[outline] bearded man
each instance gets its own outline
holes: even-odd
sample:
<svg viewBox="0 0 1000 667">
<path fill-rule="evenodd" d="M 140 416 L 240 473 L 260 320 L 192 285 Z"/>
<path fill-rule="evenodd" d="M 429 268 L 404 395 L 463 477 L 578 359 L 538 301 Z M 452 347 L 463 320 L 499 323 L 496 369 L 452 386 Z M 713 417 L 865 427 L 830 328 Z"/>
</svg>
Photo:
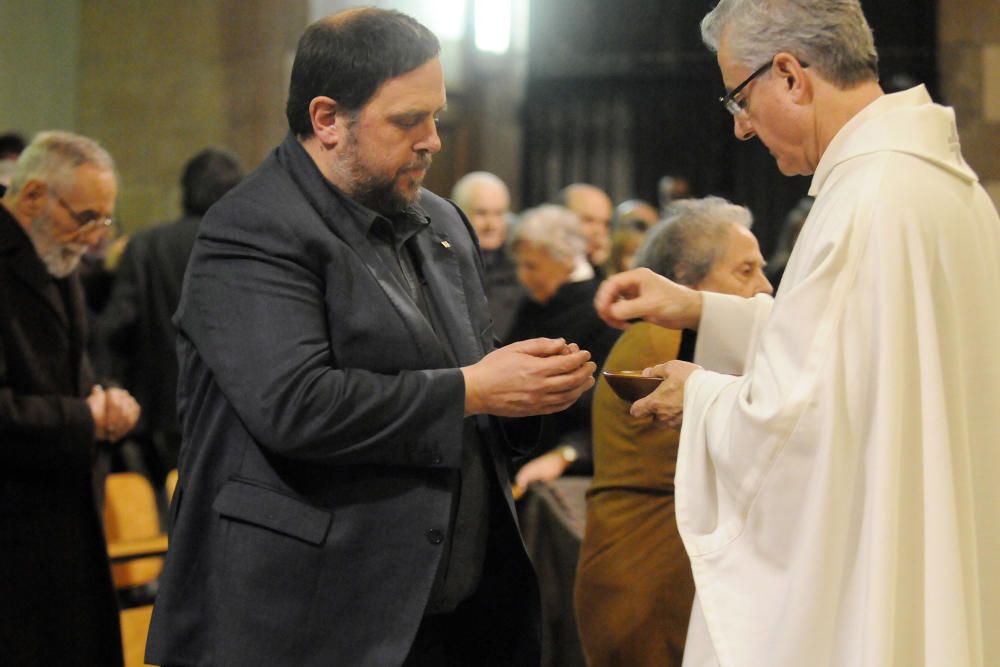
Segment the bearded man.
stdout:
<svg viewBox="0 0 1000 667">
<path fill-rule="evenodd" d="M 85 351 L 86 329 L 83 291 L 76 269 L 87 247 L 99 243 L 110 225 L 118 187 L 109 153 L 89 138 L 64 132 L 42 132 L 29 144 L 15 165 L 9 189 L 0 201 L 0 573 L 0 641 L 8 664 L 74 664 L 115 665 L 123 662 L 117 609 L 95 489 L 100 480 L 94 465 L 100 451 L 129 432 L 139 417 L 139 407 L 127 391 L 97 386 Z"/>
<path fill-rule="evenodd" d="M 563 410 L 593 384 L 589 354 L 561 340 L 535 339 L 495 350 L 474 231 L 455 205 L 420 188 L 432 156 L 442 148 L 435 124 L 446 100 L 437 39 L 423 26 L 399 12 L 367 8 L 345 11 L 312 24 L 302 36 L 294 62 L 287 111 L 290 134 L 261 167 L 215 205 L 202 220 L 178 309 L 179 407 L 183 439 L 172 516 L 171 544 L 153 617 L 146 661 L 172 665 L 232 664 L 385 666 L 390 665 L 535 665 L 540 658 L 537 583 L 518 534 L 506 471 L 506 456 L 535 444 L 537 419 L 502 423 L 496 420 Z"/>
</svg>

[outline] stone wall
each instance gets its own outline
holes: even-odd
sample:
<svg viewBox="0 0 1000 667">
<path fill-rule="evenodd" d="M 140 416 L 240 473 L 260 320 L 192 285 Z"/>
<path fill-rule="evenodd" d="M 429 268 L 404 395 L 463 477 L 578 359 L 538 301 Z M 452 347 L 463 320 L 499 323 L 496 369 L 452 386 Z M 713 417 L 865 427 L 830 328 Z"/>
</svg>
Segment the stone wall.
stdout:
<svg viewBox="0 0 1000 667">
<path fill-rule="evenodd" d="M 250 170 L 282 139 L 286 128 L 283 111 L 292 56 L 307 16 L 306 0 L 187 0 L 178 3 L 159 0 L 82 0 L 80 7 L 79 102 L 78 131 L 101 141 L 117 160 L 121 177 L 118 217 L 128 231 L 176 216 L 180 211 L 180 172 L 189 157 L 206 146 L 219 146 L 233 150 Z"/>
<path fill-rule="evenodd" d="M 991 195 L 995 204 L 1000 208 L 1000 2 L 996 0 L 942 0 L 938 5 L 939 70 L 943 101 L 955 108 L 964 155 Z"/>
<path fill-rule="evenodd" d="M 282 137 L 286 127 L 283 110 L 295 42 L 310 19 L 310 0 L 45 0 L 5 0 L 0 6 L 0 23 L 12 27 L 0 45 L 0 130 L 19 129 L 28 134 L 54 126 L 90 134 L 107 145 L 118 162 L 122 179 L 119 215 L 129 230 L 175 216 L 179 211 L 179 173 L 188 156 L 207 145 L 220 145 L 234 151 L 252 169 Z M 937 7 L 941 101 L 955 107 L 965 155 L 1000 206 L 1000 0 L 942 0 Z M 524 76 L 516 62 L 480 62 L 471 53 L 475 85 L 455 88 L 453 109 L 443 130 L 451 147 L 441 155 L 427 183 L 446 195 L 452 180 L 468 169 L 494 170 L 510 183 L 518 201 L 521 132 L 518 115 Z"/>
</svg>

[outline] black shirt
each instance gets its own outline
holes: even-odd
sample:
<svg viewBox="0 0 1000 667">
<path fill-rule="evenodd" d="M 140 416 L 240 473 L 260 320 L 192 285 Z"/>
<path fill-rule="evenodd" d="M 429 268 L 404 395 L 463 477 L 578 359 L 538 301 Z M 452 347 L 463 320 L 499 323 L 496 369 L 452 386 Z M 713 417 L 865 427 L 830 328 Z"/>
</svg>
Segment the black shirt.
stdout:
<svg viewBox="0 0 1000 667">
<path fill-rule="evenodd" d="M 452 502 L 450 528 L 425 614 L 449 613 L 477 590 L 482 574 L 489 528 L 489 456 L 484 450 L 474 417 L 467 417 L 464 422 L 461 467 L 451 475 Z M 383 262 L 406 289 L 441 341 L 451 362 L 457 364 L 435 302 L 436 295 L 428 290 L 421 269 L 426 258 L 421 256 L 413 239 L 429 229 L 429 221 L 416 206 L 388 218 L 375 213 L 351 200 L 331 185 L 331 189 L 338 195 L 357 222 L 367 228 L 367 235 Z"/>
</svg>

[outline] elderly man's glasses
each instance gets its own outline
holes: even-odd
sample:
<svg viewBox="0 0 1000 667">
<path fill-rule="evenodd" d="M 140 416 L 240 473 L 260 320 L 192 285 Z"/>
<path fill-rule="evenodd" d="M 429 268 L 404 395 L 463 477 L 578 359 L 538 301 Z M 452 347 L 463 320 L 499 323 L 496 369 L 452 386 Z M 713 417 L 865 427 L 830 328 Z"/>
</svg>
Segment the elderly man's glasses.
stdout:
<svg viewBox="0 0 1000 667">
<path fill-rule="evenodd" d="M 89 209 L 81 212 L 77 212 L 66 203 L 61 197 L 57 196 L 56 198 L 58 202 L 78 225 L 76 233 L 80 233 L 92 231 L 96 229 L 104 229 L 109 227 L 113 224 L 113 220 L 112 216 L 102 214 Z"/>
</svg>

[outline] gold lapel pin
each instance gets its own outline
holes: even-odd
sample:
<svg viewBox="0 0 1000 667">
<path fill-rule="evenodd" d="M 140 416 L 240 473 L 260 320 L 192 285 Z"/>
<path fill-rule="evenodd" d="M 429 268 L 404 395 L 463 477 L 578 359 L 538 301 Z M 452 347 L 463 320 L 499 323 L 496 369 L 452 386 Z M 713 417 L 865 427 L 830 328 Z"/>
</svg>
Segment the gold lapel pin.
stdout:
<svg viewBox="0 0 1000 667">
<path fill-rule="evenodd" d="M 447 240 L 443 240 L 442 239 L 441 244 L 444 248 L 449 249 L 451 248 L 451 244 Z"/>
</svg>

